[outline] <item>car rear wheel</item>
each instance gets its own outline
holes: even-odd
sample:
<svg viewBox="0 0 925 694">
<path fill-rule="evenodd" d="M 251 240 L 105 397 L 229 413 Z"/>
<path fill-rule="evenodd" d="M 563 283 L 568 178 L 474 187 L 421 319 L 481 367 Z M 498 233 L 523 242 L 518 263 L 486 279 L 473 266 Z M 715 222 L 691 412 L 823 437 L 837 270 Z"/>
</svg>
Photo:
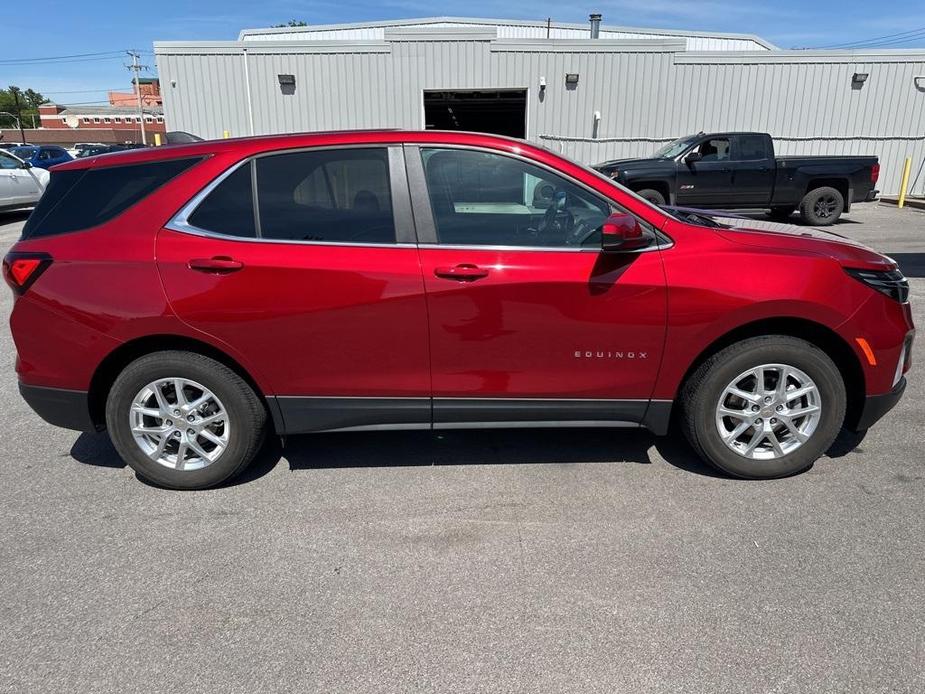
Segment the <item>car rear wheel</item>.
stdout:
<svg viewBox="0 0 925 694">
<path fill-rule="evenodd" d="M 264 437 L 266 413 L 256 393 L 240 376 L 223 364 L 200 354 L 178 351 L 165 351 L 146 355 L 129 364 L 116 379 L 109 393 L 106 406 L 107 427 L 117 452 L 142 478 L 166 487 L 181 489 L 200 489 L 216 485 L 240 473 L 253 459 Z"/>
<path fill-rule="evenodd" d="M 644 199 L 655 205 L 663 205 L 667 202 L 665 196 L 660 191 L 653 189 L 647 188 L 637 191 L 637 194 Z"/>
<path fill-rule="evenodd" d="M 846 403 L 845 386 L 839 370 L 827 355 L 811 343 L 788 336 L 767 336 L 748 339 L 725 348 L 705 361 L 688 380 L 682 391 L 682 418 L 685 435 L 701 457 L 725 472 L 742 478 L 765 479 L 791 475 L 807 469 L 831 446 L 842 426 Z"/>
<path fill-rule="evenodd" d="M 802 218 L 806 223 L 817 226 L 827 226 L 835 223 L 844 211 L 844 197 L 837 189 L 830 187 L 820 187 L 808 192 L 801 202 L 800 207 L 800 213 Z"/>
</svg>

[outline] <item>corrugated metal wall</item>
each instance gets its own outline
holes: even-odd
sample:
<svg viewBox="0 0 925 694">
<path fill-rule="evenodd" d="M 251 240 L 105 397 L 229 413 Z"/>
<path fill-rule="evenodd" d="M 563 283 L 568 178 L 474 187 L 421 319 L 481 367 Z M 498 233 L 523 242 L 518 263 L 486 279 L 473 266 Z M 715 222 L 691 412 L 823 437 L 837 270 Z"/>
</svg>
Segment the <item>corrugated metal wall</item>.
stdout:
<svg viewBox="0 0 925 694">
<path fill-rule="evenodd" d="M 659 42 L 490 40 L 482 33 L 443 35 L 390 32 L 387 40 L 353 44 L 316 42 L 247 44 L 247 61 L 255 134 L 366 127 L 422 128 L 424 89 L 527 88 L 527 137 L 587 163 L 618 157 L 646 155 L 663 142 L 699 130 L 759 130 L 773 133 L 781 154 L 877 154 L 882 162 L 881 191 L 896 192 L 903 158 L 912 155 L 916 166 L 925 158 L 925 92 L 917 89 L 912 77 L 925 74 L 925 54 L 885 53 L 867 55 L 773 52 L 743 54 L 683 52 L 683 42 Z M 191 45 L 156 44 L 168 127 L 216 138 L 228 129 L 234 135 L 249 134 L 243 43 Z M 295 74 L 297 83 L 294 94 L 282 94 L 276 75 Z M 851 88 L 855 71 L 871 75 L 861 89 Z M 564 74 L 579 73 L 577 88 L 566 88 Z M 602 114 L 595 137 L 593 112 Z M 539 91 L 539 77 L 546 77 L 547 89 Z"/>
</svg>

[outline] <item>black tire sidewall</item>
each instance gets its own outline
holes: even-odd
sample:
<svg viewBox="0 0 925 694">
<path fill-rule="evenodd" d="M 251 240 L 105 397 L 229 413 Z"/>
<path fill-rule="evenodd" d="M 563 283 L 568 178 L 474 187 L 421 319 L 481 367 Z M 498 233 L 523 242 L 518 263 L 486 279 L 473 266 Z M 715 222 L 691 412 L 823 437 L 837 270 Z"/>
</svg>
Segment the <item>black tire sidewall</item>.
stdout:
<svg viewBox="0 0 925 694">
<path fill-rule="evenodd" d="M 839 219 L 845 208 L 845 203 L 844 196 L 837 189 L 829 187 L 820 187 L 813 190 L 806 194 L 801 202 L 800 209 L 801 216 L 804 221 L 815 226 L 827 226 L 833 224 Z M 816 215 L 814 207 L 818 199 L 824 195 L 833 194 L 840 203 L 840 209 L 830 217 L 821 218 Z"/>
<path fill-rule="evenodd" d="M 124 460 L 143 478 L 162 486 L 175 489 L 199 489 L 214 486 L 239 473 L 249 462 L 257 445 L 255 441 L 263 437 L 263 412 L 255 416 L 253 391 L 235 373 L 220 363 L 197 354 L 177 352 L 163 352 L 143 357 L 128 365 L 112 385 L 106 407 L 106 418 L 109 435 L 115 447 Z M 198 382 L 213 392 L 225 408 L 231 424 L 227 447 L 218 460 L 199 470 L 179 471 L 168 468 L 148 458 L 134 440 L 131 430 L 129 413 L 133 399 L 142 388 L 156 380 L 169 377 L 182 377 Z"/>
<path fill-rule="evenodd" d="M 666 204 L 666 199 L 662 193 L 654 189 L 648 188 L 644 189 L 640 189 L 636 194 L 655 205 L 662 205 Z"/>
<path fill-rule="evenodd" d="M 829 448 L 842 427 L 845 411 L 845 387 L 840 373 L 834 363 L 819 349 L 807 342 L 793 338 L 766 338 L 723 358 L 721 353 L 700 384 L 691 404 L 693 410 L 690 414 L 699 448 L 710 462 L 726 472 L 739 477 L 755 479 L 774 478 L 792 475 L 807 469 Z M 752 460 L 735 453 L 723 443 L 715 423 L 715 408 L 724 389 L 738 375 L 759 364 L 780 363 L 800 369 L 812 379 L 819 390 L 822 408 L 821 420 L 810 439 L 796 450 L 777 460 Z"/>
</svg>

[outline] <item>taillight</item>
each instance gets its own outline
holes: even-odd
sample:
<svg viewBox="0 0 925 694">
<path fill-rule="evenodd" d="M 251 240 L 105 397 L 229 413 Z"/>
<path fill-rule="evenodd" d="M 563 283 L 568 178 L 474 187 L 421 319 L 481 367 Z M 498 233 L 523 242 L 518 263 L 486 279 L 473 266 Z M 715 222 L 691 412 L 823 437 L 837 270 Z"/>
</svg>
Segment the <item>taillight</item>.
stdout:
<svg viewBox="0 0 925 694">
<path fill-rule="evenodd" d="M 872 184 L 876 184 L 879 178 L 880 168 L 879 163 L 875 163 L 872 167 L 870 176 Z"/>
<path fill-rule="evenodd" d="M 52 262 L 51 256 L 46 253 L 14 252 L 7 253 L 3 261 L 3 274 L 6 281 L 13 290 L 21 294 L 27 290 Z"/>
</svg>

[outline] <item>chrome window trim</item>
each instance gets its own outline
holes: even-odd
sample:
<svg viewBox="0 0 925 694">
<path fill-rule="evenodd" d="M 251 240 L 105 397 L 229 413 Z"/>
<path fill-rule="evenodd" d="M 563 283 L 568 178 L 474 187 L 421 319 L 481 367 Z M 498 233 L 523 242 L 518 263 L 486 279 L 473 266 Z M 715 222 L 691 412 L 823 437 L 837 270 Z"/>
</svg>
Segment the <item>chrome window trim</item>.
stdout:
<svg viewBox="0 0 925 694">
<path fill-rule="evenodd" d="M 520 251 L 543 252 L 590 253 L 599 254 L 603 252 L 599 247 L 494 245 L 444 245 L 437 242 L 356 243 L 350 242 L 273 239 L 236 236 L 199 228 L 189 222 L 189 218 L 208 195 L 239 168 L 256 162 L 258 158 L 283 154 L 341 149 L 357 149 L 384 148 L 388 150 L 390 165 L 390 188 L 393 195 L 393 217 L 396 223 L 396 239 L 400 237 L 399 212 L 413 214 L 412 210 L 396 210 L 396 182 L 392 181 L 392 150 L 397 149 L 405 164 L 405 159 L 401 154 L 402 148 L 420 161 L 420 149 L 424 147 L 478 151 L 514 158 L 546 170 L 629 214 L 634 214 L 588 185 L 543 163 L 522 155 L 495 149 L 470 145 L 430 143 L 371 142 L 340 145 L 312 146 L 275 150 L 257 153 L 235 163 L 210 182 L 193 197 L 163 226 L 167 229 L 196 236 L 242 242 L 316 246 L 387 248 L 407 248 L 457 250 L 479 250 L 505 252 Z M 673 240 L 647 221 L 633 215 L 652 230 L 658 242 L 652 246 L 627 253 L 638 254 L 669 249 L 675 244 Z M 252 167 L 255 225 L 259 229 L 259 218 L 257 192 L 255 183 L 256 166 Z M 410 186 L 410 175 L 406 168 L 405 184 Z M 422 223 L 414 216 L 415 225 Z M 429 196 L 425 203 L 430 207 Z"/>
<path fill-rule="evenodd" d="M 252 192 L 254 203 L 255 227 L 256 234 L 260 231 L 256 178 L 256 160 L 263 157 L 294 153 L 350 149 L 387 149 L 389 169 L 390 190 L 394 196 L 395 188 L 392 183 L 392 149 L 401 146 L 392 142 L 380 143 L 376 142 L 314 147 L 304 147 L 260 152 L 235 163 L 210 182 L 193 197 L 163 226 L 167 229 L 196 236 L 241 242 L 315 246 L 327 246 L 373 248 L 414 248 L 418 245 L 412 242 L 374 243 L 272 239 L 261 237 L 244 237 L 203 229 L 190 223 L 189 219 L 203 200 L 228 178 L 243 166 L 251 166 Z M 396 240 L 399 236 L 394 199 L 392 200 L 393 218 L 396 224 Z"/>
<path fill-rule="evenodd" d="M 632 252 L 641 253 L 668 249 L 674 245 L 673 239 L 663 232 L 655 225 L 629 210 L 612 198 L 565 172 L 521 154 L 482 146 L 456 143 L 414 142 L 405 144 L 405 150 L 420 164 L 420 173 L 424 174 L 423 149 L 455 149 L 480 152 L 511 158 L 547 171 L 551 174 L 583 190 L 595 198 L 605 203 L 611 208 L 633 216 L 656 237 L 656 243 L 649 247 Z M 437 235 L 436 223 L 433 218 L 432 205 L 425 179 L 424 184 L 427 199 L 419 205 L 426 206 L 430 219 L 426 220 L 432 228 L 435 241 L 419 242 L 419 248 L 440 248 L 453 250 L 478 249 L 506 251 L 518 250 L 554 252 L 587 252 L 602 253 L 601 247 L 573 247 L 565 246 L 545 247 L 510 245 L 441 244 Z M 584 166 L 598 176 L 614 183 L 589 167 Z M 659 210 L 662 215 L 667 214 Z"/>
<path fill-rule="evenodd" d="M 463 244 L 449 245 L 422 243 L 417 246 L 420 250 L 457 250 L 461 251 L 472 250 L 507 252 L 521 251 L 540 252 L 575 253 L 588 253 L 599 255 L 605 253 L 601 248 L 593 247 L 570 247 L 491 245 L 467 245 Z M 632 255 L 663 250 L 671 247 L 674 243 L 659 243 L 642 249 L 608 254 L 609 255 Z"/>
</svg>

